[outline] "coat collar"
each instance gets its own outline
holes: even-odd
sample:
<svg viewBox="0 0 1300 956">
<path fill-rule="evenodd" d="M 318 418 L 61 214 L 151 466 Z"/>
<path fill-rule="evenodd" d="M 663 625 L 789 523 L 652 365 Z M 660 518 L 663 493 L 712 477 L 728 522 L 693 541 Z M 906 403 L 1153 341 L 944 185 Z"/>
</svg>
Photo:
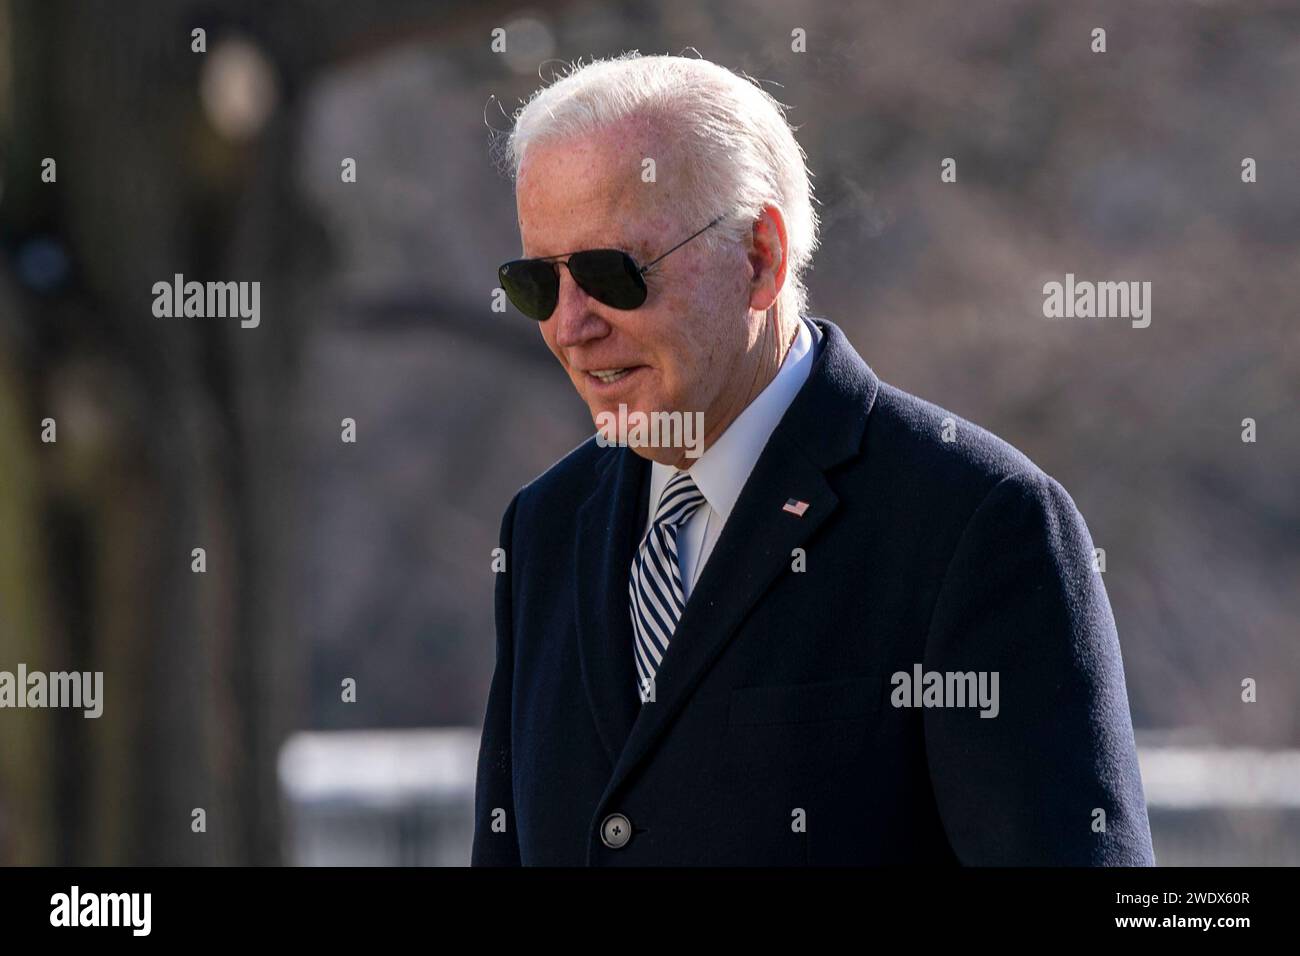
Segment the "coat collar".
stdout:
<svg viewBox="0 0 1300 956">
<path fill-rule="evenodd" d="M 731 638 L 743 618 L 788 565 L 792 549 L 799 547 L 827 520 L 839 503 L 823 472 L 859 453 L 866 422 L 879 388 L 879 380 L 833 322 L 813 318 L 822 334 L 808 379 L 787 410 L 758 459 L 697 582 L 656 675 L 654 703 L 641 704 L 633 657 L 633 635 L 628 602 L 628 575 L 647 506 L 649 462 L 626 447 L 611 448 L 599 459 L 597 486 L 577 514 L 574 548 L 577 586 L 575 596 L 582 675 L 596 727 L 614 768 L 605 796 L 612 793 L 662 733 Z M 781 510 L 791 497 L 809 503 L 802 517 Z"/>
</svg>

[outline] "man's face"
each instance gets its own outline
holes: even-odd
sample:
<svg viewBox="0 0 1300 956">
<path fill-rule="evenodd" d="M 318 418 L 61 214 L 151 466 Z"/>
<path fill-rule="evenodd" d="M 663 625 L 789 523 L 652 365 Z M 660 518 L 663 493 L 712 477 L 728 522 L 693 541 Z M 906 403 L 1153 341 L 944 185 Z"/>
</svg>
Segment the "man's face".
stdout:
<svg viewBox="0 0 1300 956">
<path fill-rule="evenodd" d="M 751 320 L 749 302 L 750 263 L 740 245 L 709 254 L 698 238 L 679 248 L 646 274 L 647 301 L 635 310 L 617 310 L 587 295 L 561 265 L 559 301 L 552 316 L 540 324 L 545 342 L 567 372 L 597 423 L 600 413 L 616 414 L 623 403 L 628 413 L 661 411 L 704 412 L 706 443 L 721 432 L 750 400 L 761 317 Z M 643 132 L 624 126 L 618 133 L 530 146 L 519 169 L 516 192 L 523 256 L 542 257 L 595 248 L 622 248 L 644 266 L 706 224 L 681 221 L 674 208 L 680 191 L 670 151 Z M 682 449 L 637 448 L 646 457 L 687 468 Z M 642 163 L 654 157 L 658 182 L 642 183 Z M 618 379 L 604 381 L 594 373 L 626 370 Z"/>
</svg>

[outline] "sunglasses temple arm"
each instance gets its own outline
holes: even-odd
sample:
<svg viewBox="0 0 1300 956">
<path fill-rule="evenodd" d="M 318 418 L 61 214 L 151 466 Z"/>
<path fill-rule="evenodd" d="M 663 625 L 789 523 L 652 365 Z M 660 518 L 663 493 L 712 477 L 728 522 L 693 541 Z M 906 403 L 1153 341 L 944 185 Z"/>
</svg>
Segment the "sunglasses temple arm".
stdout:
<svg viewBox="0 0 1300 956">
<path fill-rule="evenodd" d="M 690 236 L 683 240 L 663 254 L 644 266 L 640 268 L 640 272 L 644 273 L 660 261 L 722 220 L 724 216 L 720 215 L 707 225 Z"/>
</svg>

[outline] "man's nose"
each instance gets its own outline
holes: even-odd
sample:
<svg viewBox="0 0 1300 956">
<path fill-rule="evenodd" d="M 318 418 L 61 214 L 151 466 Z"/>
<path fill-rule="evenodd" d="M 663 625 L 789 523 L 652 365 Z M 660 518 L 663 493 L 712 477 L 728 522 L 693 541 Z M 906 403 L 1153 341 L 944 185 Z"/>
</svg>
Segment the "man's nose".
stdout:
<svg viewBox="0 0 1300 956">
<path fill-rule="evenodd" d="M 590 308 L 594 301 L 574 280 L 567 267 L 562 264 L 558 265 L 560 285 L 556 307 L 551 319 L 555 324 L 555 340 L 558 347 L 568 348 L 580 345 L 594 338 L 602 337 L 608 330 L 608 324 Z"/>
</svg>

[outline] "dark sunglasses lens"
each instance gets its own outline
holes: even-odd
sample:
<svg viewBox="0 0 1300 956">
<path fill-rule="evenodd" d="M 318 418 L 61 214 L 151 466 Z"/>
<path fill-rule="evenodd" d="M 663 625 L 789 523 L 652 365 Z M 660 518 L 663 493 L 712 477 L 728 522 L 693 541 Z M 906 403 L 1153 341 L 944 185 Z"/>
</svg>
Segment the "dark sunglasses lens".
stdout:
<svg viewBox="0 0 1300 956">
<path fill-rule="evenodd" d="M 577 253 L 569 257 L 568 266 L 575 281 L 590 295 L 605 304 L 618 309 L 635 309 L 645 302 L 647 291 L 644 281 L 634 260 L 626 254 L 617 250 L 593 250 Z"/>
<path fill-rule="evenodd" d="M 499 270 L 499 277 L 502 287 L 510 300 L 522 314 L 537 321 L 544 321 L 551 315 L 558 301 L 559 279 L 555 265 L 548 261 L 522 259 L 505 263 Z"/>
</svg>

